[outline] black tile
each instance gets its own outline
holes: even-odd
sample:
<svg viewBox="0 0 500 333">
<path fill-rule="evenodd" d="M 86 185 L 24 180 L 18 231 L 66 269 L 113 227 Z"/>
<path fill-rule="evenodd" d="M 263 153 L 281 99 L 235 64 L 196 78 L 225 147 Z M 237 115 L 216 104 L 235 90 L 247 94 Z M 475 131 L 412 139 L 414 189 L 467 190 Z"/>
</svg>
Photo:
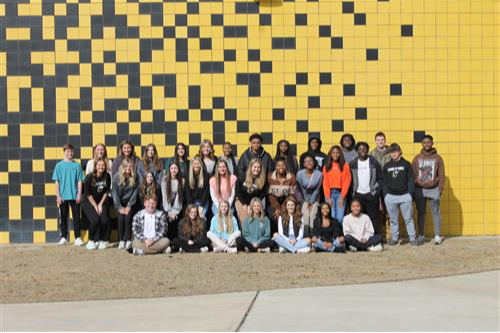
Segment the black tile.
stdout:
<svg viewBox="0 0 500 333">
<path fill-rule="evenodd" d="M 224 109 L 225 105 L 225 102 L 224 97 L 213 97 L 212 100 L 212 105 L 214 109 Z"/>
<path fill-rule="evenodd" d="M 256 49 L 249 49 L 248 52 L 248 61 L 260 61 L 260 50 Z"/>
<path fill-rule="evenodd" d="M 331 37 L 331 26 L 327 25 L 320 25 L 319 28 L 319 37 Z"/>
<path fill-rule="evenodd" d="M 223 26 L 223 22 L 224 22 L 223 18 L 223 14 L 211 14 L 211 25 L 214 26 Z"/>
<path fill-rule="evenodd" d="M 354 15 L 354 24 L 357 25 L 366 25 L 366 14 L 364 13 L 357 13 L 355 14 Z"/>
<path fill-rule="evenodd" d="M 285 118 L 285 110 L 282 108 L 274 108 L 273 111 L 273 120 L 284 120 Z"/>
<path fill-rule="evenodd" d="M 355 108 L 355 119 L 358 120 L 366 120 L 367 118 L 367 108 L 365 107 L 357 107 L 359 108 Z"/>
<path fill-rule="evenodd" d="M 343 47 L 343 38 L 341 37 L 332 37 L 331 40 L 331 48 L 334 49 L 342 49 Z"/>
<path fill-rule="evenodd" d="M 211 50 L 212 48 L 212 39 L 210 38 L 200 38 L 200 42 L 199 40 L 200 45 L 200 49 L 205 50 Z"/>
<path fill-rule="evenodd" d="M 419 143 L 421 142 L 423 137 L 426 133 L 425 131 L 414 131 L 414 133 L 413 137 L 414 143 Z"/>
<path fill-rule="evenodd" d="M 189 121 L 189 114 L 188 110 L 182 109 L 178 109 L 177 112 L 176 117 L 177 121 Z"/>
<path fill-rule="evenodd" d="M 296 96 L 296 85 L 285 85 L 284 88 L 284 96 Z"/>
<path fill-rule="evenodd" d="M 188 26 L 188 38 L 199 38 L 200 36 L 200 31 L 199 27 L 194 26 L 190 26 L 189 28 Z"/>
<path fill-rule="evenodd" d="M 396 84 L 390 84 L 390 95 L 393 96 L 401 96 L 402 94 L 402 84 L 398 83 L 394 83 Z"/>
<path fill-rule="evenodd" d="M 237 110 L 235 109 L 225 109 L 225 120 L 229 121 L 233 121 L 237 120 Z"/>
<path fill-rule="evenodd" d="M 331 84 L 332 82 L 332 74 L 328 72 L 324 72 L 326 73 L 320 73 L 320 84 Z"/>
<path fill-rule="evenodd" d="M 272 73 L 272 61 L 261 61 L 260 64 L 260 73 Z"/>
<path fill-rule="evenodd" d="M 343 87 L 343 95 L 346 96 L 355 96 L 355 84 L 344 84 Z"/>
<path fill-rule="evenodd" d="M 272 24 L 272 18 L 271 14 L 259 14 L 259 25 L 262 26 L 271 26 Z"/>
<path fill-rule="evenodd" d="M 187 15 L 185 14 L 175 14 L 175 25 L 178 26 L 187 26 Z"/>
<path fill-rule="evenodd" d="M 199 145 L 201 142 L 201 134 L 197 133 L 190 133 L 189 136 L 189 145 Z"/>
<path fill-rule="evenodd" d="M 235 13 L 238 14 L 254 14 L 259 13 L 259 3 L 257 2 L 236 2 L 235 5 Z"/>
<path fill-rule="evenodd" d="M 240 133 L 245 133 L 249 132 L 249 122 L 247 121 L 237 121 L 237 132 Z"/>
<path fill-rule="evenodd" d="M 193 2 L 188 2 L 187 5 L 187 13 L 190 14 L 199 14 L 199 3 Z"/>
<path fill-rule="evenodd" d="M 236 61 L 236 50 L 224 50 L 224 61 Z"/>
<path fill-rule="evenodd" d="M 201 120 L 204 121 L 212 121 L 213 119 L 213 110 L 211 109 L 202 109 L 200 113 Z"/>
<path fill-rule="evenodd" d="M 401 25 L 401 36 L 405 37 L 409 37 L 413 36 L 413 25 Z"/>
<path fill-rule="evenodd" d="M 347 2 L 342 2 L 342 13 L 346 14 L 350 13 L 354 13 L 354 2 L 346 1 Z"/>
<path fill-rule="evenodd" d="M 307 132 L 308 130 L 308 121 L 306 120 L 297 120 L 296 124 L 296 128 L 297 132 Z"/>
<path fill-rule="evenodd" d="M 378 49 L 366 49 L 366 59 L 367 61 L 371 61 L 378 60 Z"/>
<path fill-rule="evenodd" d="M 175 38 L 176 34 L 175 29 L 175 27 L 167 26 L 163 28 L 163 37 L 166 38 Z"/>
<path fill-rule="evenodd" d="M 344 121 L 342 120 L 332 120 L 332 131 L 335 132 L 343 132 L 344 130 Z"/>
<path fill-rule="evenodd" d="M 297 14 L 295 14 L 295 25 L 298 26 L 307 26 L 308 21 L 307 18 L 308 18 L 307 14 L 299 13 Z"/>
<path fill-rule="evenodd" d="M 272 40 L 272 49 L 295 49 L 296 45 L 294 37 L 273 37 Z"/>
<path fill-rule="evenodd" d="M 213 133 L 225 133 L 225 122 L 223 121 L 214 121 L 213 124 Z"/>
<path fill-rule="evenodd" d="M 308 84 L 308 73 L 296 73 L 296 83 L 297 85 L 302 84 Z"/>
<path fill-rule="evenodd" d="M 308 107 L 311 108 L 320 108 L 320 97 L 318 96 L 309 96 L 308 99 Z"/>
</svg>

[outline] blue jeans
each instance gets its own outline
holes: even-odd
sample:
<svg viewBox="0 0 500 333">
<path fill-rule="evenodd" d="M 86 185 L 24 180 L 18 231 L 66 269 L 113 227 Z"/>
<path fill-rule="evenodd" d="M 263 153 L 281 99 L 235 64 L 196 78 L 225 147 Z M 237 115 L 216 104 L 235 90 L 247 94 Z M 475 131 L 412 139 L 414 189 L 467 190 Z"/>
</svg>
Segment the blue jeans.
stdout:
<svg viewBox="0 0 500 333">
<path fill-rule="evenodd" d="M 345 212 L 346 206 L 346 201 L 344 198 L 343 206 L 339 205 L 339 201 L 341 197 L 341 191 L 337 189 L 331 189 L 330 193 L 330 197 L 332 202 L 331 216 L 336 219 L 342 227 L 342 223 Z"/>
<path fill-rule="evenodd" d="M 292 253 L 296 253 L 298 249 L 304 248 L 309 246 L 309 242 L 308 239 L 304 239 L 304 238 L 298 241 L 293 245 L 284 237 L 280 235 L 279 235 L 273 240 L 279 245 L 277 246 L 282 247 Z"/>
<path fill-rule="evenodd" d="M 329 249 L 325 248 L 324 242 L 319 239 L 316 241 L 315 246 L 316 244 L 316 249 L 321 251 L 328 252 L 344 252 L 345 250 L 345 245 L 339 243 L 338 238 L 337 238 L 332 241 L 333 246 L 330 248 Z"/>
<path fill-rule="evenodd" d="M 204 206 L 202 212 L 204 218 L 206 218 L 207 213 L 209 208 L 209 202 L 207 201 Z M 197 208 L 201 206 L 201 202 L 198 200 L 197 199 L 194 203 L 194 204 Z"/>
</svg>

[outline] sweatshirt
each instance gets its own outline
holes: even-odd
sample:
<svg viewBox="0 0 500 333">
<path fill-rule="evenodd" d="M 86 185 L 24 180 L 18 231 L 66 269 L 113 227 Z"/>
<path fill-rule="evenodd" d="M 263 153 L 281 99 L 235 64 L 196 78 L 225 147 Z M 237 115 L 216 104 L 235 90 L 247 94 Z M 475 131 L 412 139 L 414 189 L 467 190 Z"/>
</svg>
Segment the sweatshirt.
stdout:
<svg viewBox="0 0 500 333">
<path fill-rule="evenodd" d="M 265 184 L 262 189 L 257 189 L 254 184 L 246 184 L 245 179 L 241 180 L 239 179 L 236 184 L 236 196 L 240 202 L 244 205 L 249 205 L 251 201 L 254 197 L 259 197 L 262 201 L 265 197 L 267 190 Z"/>
<path fill-rule="evenodd" d="M 371 221 L 368 215 L 362 213 L 360 217 L 356 217 L 352 214 L 346 215 L 343 219 L 343 232 L 345 236 L 349 235 L 355 238 L 360 242 L 362 238 L 367 240 L 374 235 L 374 229 Z"/>
<path fill-rule="evenodd" d="M 260 218 L 254 217 L 247 217 L 244 222 L 243 227 L 242 234 L 245 239 L 246 240 L 251 243 L 257 243 L 259 244 L 266 240 L 270 240 L 270 222 L 267 216 L 261 221 Z"/>
<path fill-rule="evenodd" d="M 263 147 L 255 154 L 250 146 L 243 154 L 240 159 L 237 166 L 238 172 L 238 178 L 244 180 L 246 177 L 246 173 L 249 166 L 251 160 L 255 158 L 260 160 L 262 162 L 264 170 L 263 171 L 267 173 L 274 171 L 274 165 L 273 160 L 270 155 L 270 154 L 265 151 Z"/>
<path fill-rule="evenodd" d="M 151 172 L 155 178 L 157 184 L 160 184 L 163 177 L 163 167 L 160 168 L 160 170 L 157 170 L 155 165 L 153 163 L 149 163 L 147 167 L 145 167 L 143 162 L 144 161 L 140 160 L 136 169 L 137 171 L 138 176 L 141 183 L 145 181 L 146 173 Z"/>
<path fill-rule="evenodd" d="M 296 180 L 297 184 L 297 188 L 303 199 L 305 201 L 309 203 L 314 203 L 318 202 L 322 184 L 323 180 L 323 176 L 320 170 L 313 170 L 313 174 L 309 177 L 306 170 L 302 169 L 297 173 Z"/>
<path fill-rule="evenodd" d="M 268 197 L 270 205 L 276 210 L 281 211 L 281 204 L 288 196 L 293 195 L 296 189 L 296 180 L 294 175 L 288 172 L 284 180 L 278 180 L 276 171 L 272 172 L 274 173 L 268 175 Z"/>
<path fill-rule="evenodd" d="M 126 203 L 127 207 L 132 207 L 136 204 L 138 196 L 138 188 L 139 184 L 138 177 L 136 177 L 135 185 L 132 187 L 128 181 L 124 184 L 120 185 L 118 183 L 119 174 L 114 174 L 112 181 L 112 194 L 114 206 L 117 211 L 123 208 L 122 203 Z"/>
<path fill-rule="evenodd" d="M 230 179 L 230 193 L 227 189 L 227 183 L 225 178 L 222 178 L 220 184 L 220 190 L 221 194 L 217 193 L 216 186 L 216 181 L 215 176 L 212 176 L 209 181 L 210 185 L 210 193 L 213 203 L 218 209 L 220 201 L 225 200 L 229 202 L 229 206 L 232 207 L 235 197 L 235 189 L 236 185 L 237 177 L 231 174 Z"/>
<path fill-rule="evenodd" d="M 343 149 L 343 153 L 345 161 L 348 164 L 356 158 L 358 157 L 358 155 L 357 151 L 353 149 L 351 150 L 347 150 Z"/>
<path fill-rule="evenodd" d="M 223 230 L 221 231 L 218 230 L 218 216 L 216 215 L 212 218 L 210 226 L 210 231 L 220 239 L 224 240 L 228 240 L 230 236 L 230 235 L 227 231 L 227 223 L 228 223 L 224 217 L 223 218 Z M 233 233 L 239 230 L 237 221 L 235 217 L 231 214 L 231 221 Z"/>
<path fill-rule="evenodd" d="M 392 160 L 384 166 L 383 179 L 383 189 L 384 197 L 386 194 L 399 195 L 403 195 L 408 193 L 413 196 L 414 190 L 414 182 L 413 169 L 411 164 L 402 157 L 397 161 Z"/>
<path fill-rule="evenodd" d="M 433 148 L 428 152 L 422 149 L 420 154 L 416 155 L 412 162 L 413 170 L 415 177 L 415 182 L 418 187 L 429 189 L 437 187 L 439 188 L 439 192 L 443 191 L 445 180 L 445 171 L 444 162 L 440 155 L 438 155 L 436 149 Z"/>
<path fill-rule="evenodd" d="M 197 201 L 199 201 L 201 207 L 204 207 L 207 202 L 209 198 L 210 191 L 209 187 L 210 177 L 207 172 L 204 172 L 204 178 L 203 187 L 199 188 L 196 183 L 194 189 L 191 189 L 188 179 L 186 179 L 185 190 L 185 196 L 187 204 L 193 204 Z"/>
<path fill-rule="evenodd" d="M 335 219 L 330 218 L 330 227 L 324 227 L 322 217 L 321 217 L 316 218 L 313 223 L 313 227 L 312 236 L 317 238 L 323 241 L 331 242 L 337 238 L 343 235 L 340 223 Z"/>
<path fill-rule="evenodd" d="M 325 197 L 329 199 L 331 189 L 337 189 L 341 190 L 341 195 L 344 199 L 347 196 L 352 179 L 349 164 L 345 163 L 342 172 L 340 169 L 340 165 L 336 162 L 332 162 L 332 167 L 328 172 L 326 169 L 326 164 L 323 168 L 323 189 Z"/>
<path fill-rule="evenodd" d="M 303 153 L 300 157 L 300 161 L 299 162 L 300 166 L 300 170 L 304 168 L 304 160 L 307 153 L 311 154 L 315 159 L 316 161 L 316 168 L 321 171 L 325 162 L 327 157 L 325 153 L 321 151 L 322 143 L 321 139 L 319 137 L 313 136 L 308 141 L 308 151 Z M 317 140 L 318 142 L 318 147 L 315 151 L 310 148 L 310 144 L 312 140 Z"/>
</svg>

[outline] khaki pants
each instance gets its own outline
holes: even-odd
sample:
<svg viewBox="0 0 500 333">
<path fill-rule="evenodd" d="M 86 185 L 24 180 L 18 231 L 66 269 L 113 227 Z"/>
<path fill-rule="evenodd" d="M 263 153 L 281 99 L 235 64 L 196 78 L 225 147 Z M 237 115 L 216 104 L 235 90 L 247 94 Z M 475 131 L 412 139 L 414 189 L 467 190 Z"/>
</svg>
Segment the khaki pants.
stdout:
<svg viewBox="0 0 500 333">
<path fill-rule="evenodd" d="M 307 235 L 311 235 L 312 233 L 314 221 L 317 215 L 318 208 L 319 204 L 317 202 L 312 205 L 310 209 L 309 208 L 309 204 L 308 202 L 304 202 L 302 206 L 301 213 L 302 211 L 302 219 L 304 223 L 305 229 L 305 236 Z"/>
<path fill-rule="evenodd" d="M 160 239 L 152 245 L 150 247 L 146 247 L 145 243 L 141 241 L 136 238 L 134 238 L 132 245 L 133 248 L 137 248 L 143 250 L 145 255 L 146 254 L 152 254 L 161 253 L 165 251 L 170 244 L 170 240 L 165 237 Z"/>
<path fill-rule="evenodd" d="M 208 233 L 207 231 L 207 236 L 211 241 L 214 248 L 214 250 L 223 250 L 227 247 L 235 247 L 236 245 L 236 239 L 241 235 L 241 231 L 236 231 L 232 233 L 226 243 L 226 241 L 217 237 L 215 234 L 210 231 Z"/>
</svg>

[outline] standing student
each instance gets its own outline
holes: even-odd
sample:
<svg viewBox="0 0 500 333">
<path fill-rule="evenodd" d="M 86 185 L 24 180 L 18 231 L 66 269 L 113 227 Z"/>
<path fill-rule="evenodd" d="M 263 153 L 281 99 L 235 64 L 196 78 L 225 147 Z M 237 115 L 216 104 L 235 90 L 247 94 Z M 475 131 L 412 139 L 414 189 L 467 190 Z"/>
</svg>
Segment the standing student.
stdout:
<svg viewBox="0 0 500 333">
<path fill-rule="evenodd" d="M 136 214 L 133 219 L 132 226 L 134 236 L 134 240 L 132 244 L 134 255 L 140 255 L 162 253 L 170 253 L 170 240 L 163 236 L 166 234 L 167 224 L 165 213 L 161 210 L 157 209 L 158 197 L 154 194 L 149 194 L 144 198 L 145 207 Z"/>
<path fill-rule="evenodd" d="M 326 163 L 323 169 L 323 189 L 326 201 L 332 206 L 332 217 L 341 223 L 345 212 L 346 204 L 346 199 L 352 179 L 349 165 L 345 160 L 341 147 L 335 144 L 329 151 Z"/>
<path fill-rule="evenodd" d="M 180 170 L 183 177 L 186 177 L 188 170 L 190 162 L 188 158 L 187 159 L 188 153 L 187 146 L 183 143 L 179 143 L 175 146 L 174 153 L 174 157 L 168 158 L 165 164 L 164 169 L 165 173 L 169 170 L 171 163 L 172 165 L 175 161 L 179 166 Z"/>
<path fill-rule="evenodd" d="M 383 176 L 381 167 L 375 158 L 368 155 L 369 147 L 368 143 L 364 142 L 358 142 L 356 146 L 356 150 L 358 154 L 357 158 L 350 162 L 350 167 L 352 174 L 352 188 L 353 198 L 357 198 L 361 203 L 363 208 L 363 212 L 369 216 L 375 230 L 375 234 L 380 235 L 381 233 L 379 208 L 380 204 L 380 194 L 382 190 Z"/>
<path fill-rule="evenodd" d="M 112 162 L 108 157 L 107 150 L 106 146 L 102 143 L 97 143 L 93 148 L 93 158 L 88 161 L 86 166 L 85 175 L 87 175 L 93 172 L 94 170 L 95 163 L 97 159 L 101 158 L 105 159 L 106 163 L 107 171 L 111 176 Z"/>
<path fill-rule="evenodd" d="M 285 208 L 278 220 L 278 232 L 273 235 L 273 239 L 279 247 L 279 252 L 282 253 L 288 251 L 292 253 L 309 253 L 311 240 L 307 237 L 304 237 L 304 224 L 301 218 L 300 208 L 294 198 L 289 197 L 285 202 Z"/>
<path fill-rule="evenodd" d="M 270 220 L 265 216 L 262 201 L 255 196 L 250 203 L 250 214 L 246 218 L 242 230 L 242 235 L 236 239 L 238 252 L 239 251 L 260 252 L 269 253 L 275 245 L 274 241 L 270 239 Z"/>
<path fill-rule="evenodd" d="M 314 249 L 318 252 L 345 252 L 345 241 L 340 224 L 336 220 L 331 217 L 331 207 L 327 202 L 321 204 L 320 212 L 319 213 L 314 221 L 314 226 L 312 232 L 312 239 L 311 241 Z"/>
<path fill-rule="evenodd" d="M 144 154 L 137 168 L 138 177 L 140 182 L 144 182 L 144 178 L 148 172 L 151 172 L 155 178 L 157 184 L 161 182 L 163 175 L 163 165 L 161 159 L 159 158 L 157 149 L 154 144 L 151 143 L 146 146 Z"/>
<path fill-rule="evenodd" d="M 323 178 L 322 172 L 316 169 L 316 161 L 313 156 L 308 153 L 304 157 L 304 169 L 298 171 L 296 179 L 298 192 L 302 198 L 302 206 L 301 210 L 305 228 L 305 235 L 309 236 L 313 228 L 313 224 L 317 214 Z"/>
<path fill-rule="evenodd" d="M 219 210 L 218 211 L 211 220 L 210 229 L 207 234 L 207 237 L 211 240 L 213 248 L 213 252 L 222 252 L 235 253 L 237 252 L 236 243 L 236 239 L 241 236 L 236 219 L 233 215 L 230 209 L 230 205 L 228 201 L 222 201 L 219 206 Z"/>
<path fill-rule="evenodd" d="M 206 218 L 209 207 L 209 195 L 210 190 L 209 183 L 210 177 L 208 173 L 203 169 L 203 163 L 199 157 L 195 157 L 191 162 L 189 166 L 189 171 L 187 175 L 185 190 L 186 196 L 186 200 L 187 204 L 193 204 L 199 209 L 199 213 L 202 218 Z"/>
<path fill-rule="evenodd" d="M 326 161 L 327 155 L 323 152 L 321 150 L 322 146 L 322 142 L 320 138 L 314 136 L 309 139 L 308 144 L 308 150 L 300 156 L 300 167 L 301 169 L 305 167 L 304 165 L 305 157 L 308 155 L 312 155 L 316 162 L 316 167 L 320 172 L 323 168 L 324 164 Z"/>
<path fill-rule="evenodd" d="M 271 232 L 274 234 L 278 229 L 278 220 L 282 212 L 285 208 L 285 204 L 287 197 L 295 195 L 296 185 L 296 181 L 295 176 L 288 171 L 286 167 L 286 161 L 284 157 L 279 157 L 276 161 L 275 170 L 270 174 L 268 174 L 268 193 L 267 198 L 269 203 L 266 208 L 271 221 Z"/>
<path fill-rule="evenodd" d="M 412 198 L 414 191 L 414 178 L 412 165 L 402 157 L 402 152 L 401 148 L 396 142 L 390 145 L 391 159 L 384 167 L 383 172 L 383 187 L 384 199 L 390 219 L 391 231 L 391 239 L 386 243 L 392 246 L 399 245 L 399 209 L 401 211 L 410 240 L 410 245 L 415 247 L 419 245 L 416 235 L 413 218 L 413 211 Z"/>
<path fill-rule="evenodd" d="M 61 237 L 58 245 L 68 245 L 68 229 L 69 209 L 71 206 L 73 220 L 75 240 L 74 245 L 81 246 L 84 244 L 81 238 L 80 213 L 80 205 L 82 190 L 82 182 L 84 178 L 82 169 L 79 163 L 73 160 L 74 148 L 72 144 L 68 143 L 63 146 L 64 155 L 64 159 L 56 164 L 53 174 L 52 179 L 55 183 L 55 188 L 57 204 L 59 206 L 60 222 Z"/>
<path fill-rule="evenodd" d="M 223 155 L 219 156 L 219 160 L 225 160 L 228 165 L 228 168 L 232 175 L 238 176 L 237 175 L 237 171 L 238 159 L 233 153 L 233 148 L 231 143 L 226 141 L 223 145 Z"/>
<path fill-rule="evenodd" d="M 83 210 L 90 223 L 89 232 L 89 240 L 86 247 L 89 250 L 94 250 L 98 248 L 100 250 L 106 249 L 107 245 L 107 232 L 110 220 L 109 213 L 109 203 L 108 196 L 111 186 L 111 177 L 108 172 L 106 159 L 100 157 L 94 164 L 95 168 L 91 173 L 86 176 L 85 181 L 83 201 Z"/>
<path fill-rule="evenodd" d="M 181 175 L 179 166 L 175 161 L 170 165 L 169 170 L 163 178 L 161 184 L 161 189 L 163 200 L 163 208 L 167 215 L 167 218 L 169 225 L 167 229 L 167 237 L 170 239 L 174 239 L 176 235 L 178 220 L 182 209 L 184 189 L 184 180 Z"/>
<path fill-rule="evenodd" d="M 200 217 L 197 207 L 193 205 L 187 205 L 185 216 L 180 222 L 178 228 L 178 236 L 174 238 L 172 244 L 178 248 L 180 252 L 208 252 L 208 247 L 211 241 L 207 238 L 206 221 Z"/>
<path fill-rule="evenodd" d="M 369 216 L 361 213 L 361 201 L 355 198 L 351 202 L 350 207 L 351 213 L 343 218 L 343 230 L 345 237 L 346 243 L 350 251 L 354 252 L 359 251 L 365 251 L 378 252 L 382 251 L 382 236 L 375 234 L 375 233 L 371 222 Z"/>
<path fill-rule="evenodd" d="M 290 149 L 290 145 L 289 141 L 285 140 L 281 140 L 277 143 L 276 154 L 274 160 L 275 166 L 278 160 L 284 158 L 286 165 L 286 169 L 290 174 L 296 175 L 297 171 L 298 171 L 299 167 L 296 156 L 292 153 Z"/>
<path fill-rule="evenodd" d="M 389 148 L 386 144 L 386 137 L 384 133 L 382 132 L 377 132 L 375 135 L 375 139 L 376 147 L 371 151 L 370 151 L 369 155 L 374 157 L 380 165 L 382 169 L 388 161 L 389 162 L 391 159 Z"/>
<path fill-rule="evenodd" d="M 205 168 L 209 175 L 213 175 L 213 174 L 215 170 L 215 165 L 217 161 L 217 159 L 214 153 L 213 143 L 210 140 L 206 139 L 200 144 L 200 148 L 197 157 L 198 155 L 201 159 Z"/>
<path fill-rule="evenodd" d="M 353 135 L 349 133 L 344 133 L 346 134 L 343 134 L 340 140 L 340 144 L 342 148 L 345 160 L 348 164 L 357 157 L 357 153 L 355 149 L 356 142 Z"/>
<path fill-rule="evenodd" d="M 138 194 L 138 184 L 139 182 L 135 170 L 134 162 L 129 159 L 123 159 L 118 171 L 113 175 L 112 182 L 112 194 L 114 206 L 118 213 L 118 228 L 119 244 L 118 249 L 124 249 L 129 250 L 131 247 L 131 229 L 132 219 L 134 215 Z"/>
<path fill-rule="evenodd" d="M 111 172 L 113 177 L 117 173 L 124 159 L 129 159 L 132 161 L 134 168 L 134 173 L 137 174 L 137 169 L 140 162 L 140 157 L 136 156 L 134 144 L 128 139 L 124 140 L 120 143 L 119 149 L 119 153 L 113 162 Z"/>
<path fill-rule="evenodd" d="M 140 209 L 144 209 L 144 200 L 146 196 L 154 194 L 157 198 L 157 204 L 155 208 L 162 209 L 162 201 L 161 188 L 159 184 L 158 184 L 154 175 L 151 171 L 148 171 L 145 177 L 143 182 L 139 185 L 138 196 Z"/>
<path fill-rule="evenodd" d="M 426 204 L 428 199 L 431 209 L 434 227 L 434 244 L 438 245 L 442 243 L 441 231 L 440 230 L 441 225 L 440 202 L 441 195 L 444 187 L 445 179 L 445 169 L 444 162 L 442 158 L 433 147 L 433 137 L 430 135 L 424 135 L 422 139 L 422 151 L 414 157 L 412 164 L 415 177 L 415 190 L 416 204 L 418 215 L 419 239 L 420 243 L 424 243 L 424 232 L 426 209 Z"/>
<path fill-rule="evenodd" d="M 250 204 L 253 198 L 258 198 L 262 201 L 265 197 L 267 191 L 266 188 L 266 174 L 261 161 L 258 159 L 253 159 L 250 163 L 248 169 L 247 169 L 245 178 L 239 179 L 237 181 L 235 206 L 240 224 L 243 225 L 245 219 L 251 212 Z"/>
<path fill-rule="evenodd" d="M 212 200 L 212 211 L 215 217 L 219 209 L 219 206 L 221 202 L 225 201 L 229 202 L 230 207 L 232 206 L 235 198 L 235 192 L 237 177 L 231 174 L 228 169 L 228 166 L 225 160 L 218 160 L 216 167 L 215 175 L 211 177 L 210 182 L 210 193 Z"/>
<path fill-rule="evenodd" d="M 252 160 L 257 159 L 260 161 L 265 175 L 270 172 L 274 171 L 274 166 L 273 161 L 269 153 L 266 152 L 262 146 L 263 137 L 259 134 L 255 133 L 249 137 L 250 147 L 243 153 L 238 164 L 238 173 L 237 177 L 241 180 L 246 178 L 248 168 L 249 168 Z"/>
</svg>

